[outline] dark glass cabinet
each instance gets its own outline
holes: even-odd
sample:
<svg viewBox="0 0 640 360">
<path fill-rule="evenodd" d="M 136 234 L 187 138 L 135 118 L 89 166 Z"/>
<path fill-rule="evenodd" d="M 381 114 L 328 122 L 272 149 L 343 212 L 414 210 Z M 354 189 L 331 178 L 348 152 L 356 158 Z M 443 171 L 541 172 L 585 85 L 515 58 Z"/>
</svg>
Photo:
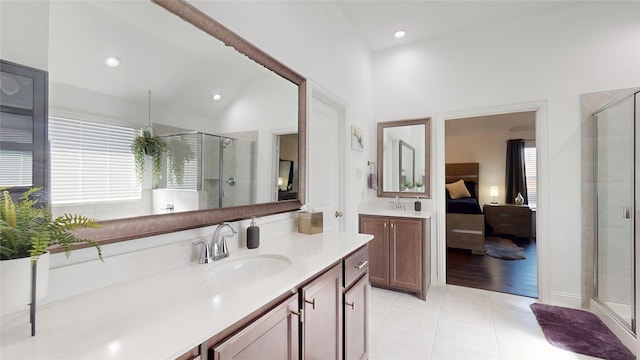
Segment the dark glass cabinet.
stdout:
<svg viewBox="0 0 640 360">
<path fill-rule="evenodd" d="M 12 195 L 17 196 L 31 187 L 40 187 L 44 189 L 40 202 L 44 205 L 48 204 L 49 194 L 49 164 L 47 148 L 48 90 L 48 73 L 40 70 L 5 61 L 0 59 L 0 188 L 8 188 Z"/>
</svg>

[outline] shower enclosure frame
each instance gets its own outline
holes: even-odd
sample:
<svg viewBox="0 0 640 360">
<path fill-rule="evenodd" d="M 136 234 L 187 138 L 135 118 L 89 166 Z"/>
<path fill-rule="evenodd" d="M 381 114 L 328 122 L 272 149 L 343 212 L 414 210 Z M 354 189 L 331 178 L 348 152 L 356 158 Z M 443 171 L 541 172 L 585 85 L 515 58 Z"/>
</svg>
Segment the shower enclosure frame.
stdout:
<svg viewBox="0 0 640 360">
<path fill-rule="evenodd" d="M 638 280 L 637 272 L 638 248 L 637 242 L 640 237 L 639 211 L 638 207 L 640 203 L 640 148 L 638 144 L 640 140 L 640 127 L 638 123 L 640 119 L 640 92 L 635 92 L 603 107 L 593 113 L 594 135 L 593 139 L 594 189 L 594 236 L 595 242 L 593 256 L 593 280 L 594 294 L 592 301 L 598 305 L 599 309 L 603 311 L 621 327 L 627 330 L 635 338 L 637 331 L 637 316 L 638 310 L 636 304 L 638 298 L 637 294 Z M 599 136 L 598 115 L 605 111 L 614 107 L 629 99 L 632 98 L 633 111 L 630 125 L 632 129 L 629 153 L 631 157 L 629 164 L 631 171 L 630 189 L 632 193 L 629 206 L 623 209 L 622 216 L 630 220 L 631 253 L 630 286 L 631 301 L 630 321 L 628 322 L 617 312 L 607 304 L 605 300 L 600 297 L 600 267 L 599 246 L 601 241 L 599 228 L 600 218 L 600 198 L 599 189 L 600 183 L 599 174 Z"/>
</svg>

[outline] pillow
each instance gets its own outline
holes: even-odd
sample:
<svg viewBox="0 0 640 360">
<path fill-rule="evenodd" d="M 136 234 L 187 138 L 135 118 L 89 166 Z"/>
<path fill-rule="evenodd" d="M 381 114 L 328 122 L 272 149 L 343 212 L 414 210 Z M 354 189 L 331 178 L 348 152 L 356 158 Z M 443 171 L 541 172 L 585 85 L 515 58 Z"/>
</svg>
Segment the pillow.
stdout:
<svg viewBox="0 0 640 360">
<path fill-rule="evenodd" d="M 445 185 L 452 199 L 467 198 L 471 197 L 471 196 L 463 180 L 462 179 L 453 183 L 447 184 Z"/>
</svg>

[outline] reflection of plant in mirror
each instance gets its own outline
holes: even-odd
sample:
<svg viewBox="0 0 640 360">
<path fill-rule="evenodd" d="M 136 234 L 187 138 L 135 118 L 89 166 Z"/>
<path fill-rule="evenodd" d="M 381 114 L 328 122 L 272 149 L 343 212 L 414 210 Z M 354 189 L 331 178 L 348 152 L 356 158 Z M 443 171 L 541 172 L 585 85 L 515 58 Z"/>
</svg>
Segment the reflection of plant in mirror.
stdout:
<svg viewBox="0 0 640 360">
<path fill-rule="evenodd" d="M 135 157 L 136 171 L 136 175 L 138 183 L 142 183 L 144 177 L 145 163 L 145 155 L 151 158 L 153 162 L 153 187 L 157 186 L 159 176 L 161 169 L 161 164 L 162 154 L 166 149 L 166 143 L 161 139 L 154 135 L 153 136 L 149 130 L 144 130 L 142 135 L 136 137 L 131 145 L 131 149 Z"/>
<path fill-rule="evenodd" d="M 171 183 L 173 180 L 173 176 L 175 176 L 175 180 L 177 184 L 182 185 L 183 181 L 184 169 L 185 163 L 194 159 L 195 155 L 190 144 L 186 141 L 187 139 L 181 136 L 173 137 L 167 141 L 167 155 L 169 171 L 168 172 L 168 178 Z"/>
<path fill-rule="evenodd" d="M 419 182 L 416 182 L 415 185 L 416 188 L 421 188 L 423 184 Z"/>
<path fill-rule="evenodd" d="M 402 184 L 404 188 L 412 189 L 414 187 L 414 183 L 410 182 L 406 182 Z"/>
</svg>

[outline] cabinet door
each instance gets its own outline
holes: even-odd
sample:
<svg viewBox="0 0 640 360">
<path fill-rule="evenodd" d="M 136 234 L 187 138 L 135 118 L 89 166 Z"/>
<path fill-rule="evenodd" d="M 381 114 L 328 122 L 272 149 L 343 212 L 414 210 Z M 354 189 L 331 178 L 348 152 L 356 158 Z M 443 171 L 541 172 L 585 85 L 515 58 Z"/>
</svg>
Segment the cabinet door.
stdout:
<svg viewBox="0 0 640 360">
<path fill-rule="evenodd" d="M 368 216 L 360 216 L 360 233 L 370 234 L 375 237 L 369 243 L 369 276 L 372 285 L 389 285 L 389 222 L 387 219 Z"/>
<path fill-rule="evenodd" d="M 359 360 L 368 358 L 368 318 L 367 320 L 369 297 L 368 299 L 369 289 L 369 282 L 366 273 L 352 288 L 345 292 L 344 299 L 344 328 L 345 333 L 344 338 L 345 356 L 345 360 Z"/>
<path fill-rule="evenodd" d="M 238 333 L 222 343 L 214 347 L 213 356 L 214 360 L 233 359 L 299 359 L 298 345 L 299 337 L 299 319 L 296 314 L 299 306 L 298 295 L 293 295 L 278 306 L 253 322 Z"/>
<path fill-rule="evenodd" d="M 422 287 L 422 272 L 423 266 L 422 262 L 423 248 L 423 221 L 420 219 L 391 219 L 390 252 L 390 278 L 389 285 L 395 288 L 413 291 L 421 291 Z"/>
<path fill-rule="evenodd" d="M 304 313 L 302 343 L 303 359 L 316 359 L 321 360 L 342 359 L 342 353 L 342 265 L 338 264 L 301 289 L 301 300 Z"/>
</svg>

